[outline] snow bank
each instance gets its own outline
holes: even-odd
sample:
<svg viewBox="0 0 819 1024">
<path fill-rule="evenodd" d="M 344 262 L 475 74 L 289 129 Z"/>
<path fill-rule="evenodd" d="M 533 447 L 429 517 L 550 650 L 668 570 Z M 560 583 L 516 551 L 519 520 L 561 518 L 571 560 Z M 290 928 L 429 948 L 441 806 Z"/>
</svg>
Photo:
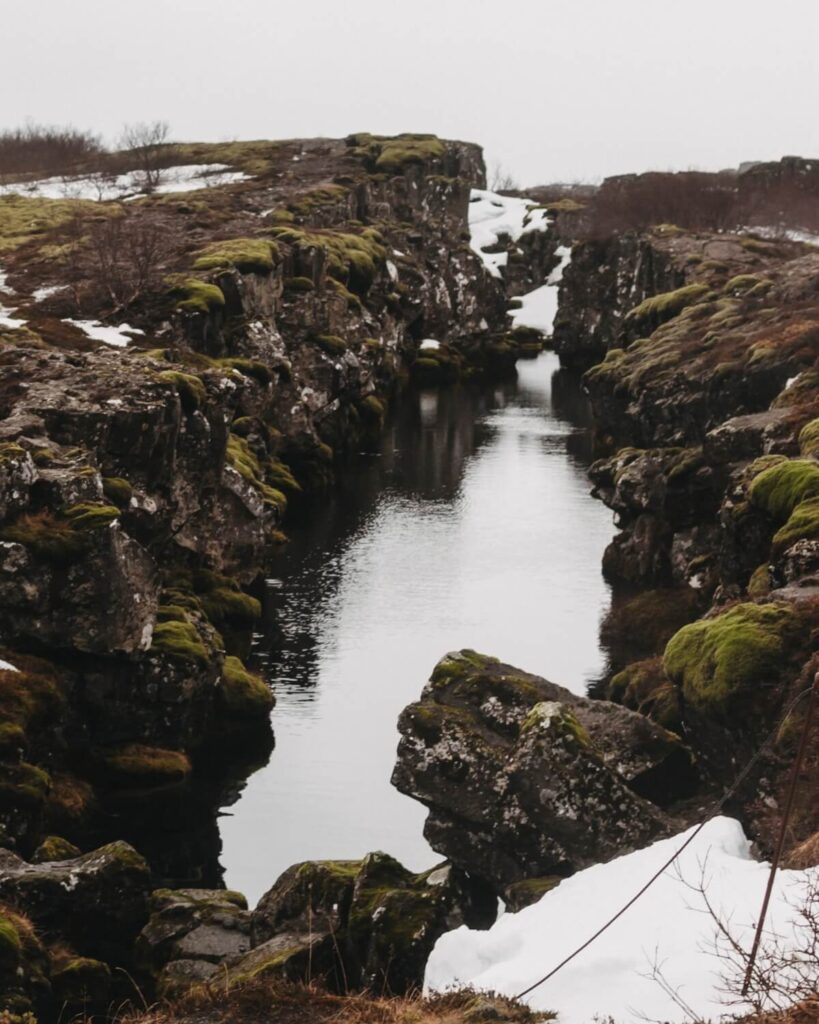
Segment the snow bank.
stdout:
<svg viewBox="0 0 819 1024">
<path fill-rule="evenodd" d="M 721 1000 L 720 965 L 710 951 L 715 930 L 711 917 L 702 911 L 701 897 L 684 883 L 699 884 L 704 867 L 707 891 L 715 909 L 732 919 L 732 928 L 748 950 L 768 875 L 768 865 L 750 859 L 750 845 L 737 821 L 723 817 L 713 819 L 648 892 L 584 953 L 526 998 L 537 1009 L 558 1011 L 559 1024 L 587 1024 L 597 1016 L 624 1024 L 650 1019 L 681 1023 L 687 1017 L 655 981 L 645 977 L 655 960 L 662 962 L 665 978 L 702 1019 L 717 1019 L 727 1011 Z M 575 874 L 535 904 L 515 914 L 506 914 L 487 932 L 474 932 L 462 927 L 441 937 L 433 950 L 426 972 L 426 988 L 437 990 L 461 983 L 512 995 L 524 990 L 586 940 L 656 872 L 690 833 L 685 833 L 620 858 Z M 779 872 L 767 923 L 792 940 L 793 905 L 810 874 L 819 870 Z"/>
<path fill-rule="evenodd" d="M 545 284 L 527 294 L 515 297 L 521 302 L 520 308 L 507 311 L 512 319 L 514 327 L 520 326 L 533 328 L 551 336 L 558 305 L 558 285 L 563 275 L 564 270 L 571 258 L 571 247 L 560 246 L 556 251 L 560 261 L 550 274 Z"/>
<path fill-rule="evenodd" d="M 432 351 L 440 349 L 440 342 L 434 339 L 428 338 L 422 341 L 420 345 L 420 351 Z"/>
<path fill-rule="evenodd" d="M 479 257 L 490 274 L 495 277 L 501 277 L 500 268 L 506 265 L 508 253 L 488 253 L 483 250 L 495 246 L 501 235 L 507 235 L 514 242 L 527 232 L 546 230 L 549 223 L 546 210 L 534 208 L 535 204 L 529 199 L 504 196 L 488 190 L 472 189 L 469 210 L 470 246 Z"/>
<path fill-rule="evenodd" d="M 0 658 L 0 671 L 4 671 L 19 672 L 18 668 L 12 664 Z"/>
<path fill-rule="evenodd" d="M 104 201 L 139 198 L 142 194 L 140 182 L 141 178 L 140 172 L 135 170 L 117 176 L 105 177 L 97 176 L 59 177 L 0 185 L 0 196 L 16 194 L 34 198 L 57 199 L 80 199 Z M 230 171 L 228 164 L 200 164 L 173 167 L 161 172 L 161 179 L 153 194 L 185 192 L 204 188 L 210 185 L 221 185 L 247 180 L 249 176 L 241 172 Z"/>
<path fill-rule="evenodd" d="M 97 321 L 90 321 L 78 320 L 67 318 L 66 322 L 80 329 L 90 338 L 115 347 L 126 347 L 130 342 L 129 334 L 144 334 L 142 330 L 130 326 L 126 323 L 116 326 L 105 325 Z"/>
</svg>

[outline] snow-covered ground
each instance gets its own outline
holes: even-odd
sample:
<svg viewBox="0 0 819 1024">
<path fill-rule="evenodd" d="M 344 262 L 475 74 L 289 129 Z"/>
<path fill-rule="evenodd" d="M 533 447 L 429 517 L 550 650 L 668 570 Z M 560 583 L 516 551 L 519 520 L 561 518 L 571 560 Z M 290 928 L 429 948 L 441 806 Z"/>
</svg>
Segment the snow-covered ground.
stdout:
<svg viewBox="0 0 819 1024">
<path fill-rule="evenodd" d="M 15 194 L 35 198 L 58 199 L 82 199 L 103 201 L 140 198 L 141 193 L 141 173 L 135 170 L 116 176 L 93 175 L 76 177 L 58 177 L 0 185 L 0 196 Z M 160 182 L 153 193 L 180 193 L 204 188 L 210 185 L 221 185 L 248 180 L 248 176 L 242 172 L 231 171 L 227 164 L 199 164 L 173 167 L 161 172 Z"/>
<path fill-rule="evenodd" d="M 80 329 L 90 338 L 115 347 L 126 347 L 130 341 L 129 334 L 145 334 L 142 330 L 130 326 L 126 323 L 116 326 L 105 325 L 97 321 L 74 320 L 70 318 L 64 321 Z"/>
<path fill-rule="evenodd" d="M 553 331 L 554 320 L 558 309 L 558 285 L 563 275 L 564 270 L 571 258 L 571 247 L 561 246 L 555 251 L 560 261 L 550 274 L 545 284 L 527 294 L 515 297 L 521 302 L 520 308 L 508 310 L 508 314 L 512 319 L 514 327 L 532 327 L 550 336 Z"/>
<path fill-rule="evenodd" d="M 505 196 L 488 190 L 472 189 L 469 210 L 470 246 L 479 257 L 490 274 L 495 277 L 501 277 L 500 268 L 506 265 L 508 256 L 507 252 L 497 253 L 486 253 L 484 249 L 495 245 L 501 235 L 507 235 L 514 242 L 528 232 L 546 230 L 549 223 L 546 210 L 537 208 L 535 203 L 530 199 Z"/>
<path fill-rule="evenodd" d="M 804 230 L 792 229 L 780 229 L 773 227 L 755 227 L 744 229 L 749 233 L 772 239 L 783 238 L 793 241 L 806 243 L 810 245 L 819 247 L 819 235 Z"/>
<path fill-rule="evenodd" d="M 769 865 L 751 860 L 750 845 L 737 821 L 721 816 L 710 821 L 677 861 L 630 910 L 582 954 L 526 998 L 534 1008 L 557 1011 L 559 1024 L 585 1024 L 610 1017 L 618 1024 L 652 1021 L 681 1022 L 689 1018 L 655 980 L 645 976 L 660 962 L 665 979 L 700 1018 L 716 1020 L 728 1012 L 723 999 L 721 964 L 713 955 L 714 921 L 704 910 L 701 895 L 689 888 L 702 880 L 717 912 L 731 919 L 732 931 L 749 950 L 767 879 Z M 489 931 L 475 932 L 463 927 L 444 935 L 435 946 L 427 967 L 426 986 L 433 991 L 464 983 L 514 996 L 531 985 L 595 932 L 613 914 L 662 866 L 690 833 L 684 833 L 620 858 L 577 873 L 533 905 L 515 914 L 504 914 Z M 795 906 L 810 877 L 819 875 L 819 867 L 805 871 L 783 871 L 778 873 L 767 924 L 790 942 L 795 942 Z"/>
</svg>

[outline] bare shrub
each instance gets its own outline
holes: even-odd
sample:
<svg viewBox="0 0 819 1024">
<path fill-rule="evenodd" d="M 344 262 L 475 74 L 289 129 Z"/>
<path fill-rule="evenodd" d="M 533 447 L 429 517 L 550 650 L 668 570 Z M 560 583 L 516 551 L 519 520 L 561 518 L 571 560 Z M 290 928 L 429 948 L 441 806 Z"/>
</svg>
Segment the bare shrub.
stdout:
<svg viewBox="0 0 819 1024">
<path fill-rule="evenodd" d="M 518 185 L 514 177 L 500 162 L 494 164 L 490 180 L 490 189 L 495 192 L 514 191 L 518 190 Z"/>
<path fill-rule="evenodd" d="M 136 168 L 139 174 L 141 187 L 147 194 L 155 191 L 161 181 L 163 167 L 162 160 L 163 149 L 168 140 L 170 128 L 167 121 L 156 121 L 152 122 L 139 122 L 125 125 L 121 139 L 121 146 L 136 159 Z"/>
<path fill-rule="evenodd" d="M 103 156 L 105 151 L 100 137 L 92 132 L 78 130 L 71 127 L 60 127 L 40 125 L 29 123 L 24 126 L 0 131 L 0 176 L 9 177 L 28 174 L 49 176 L 68 173 L 78 167 Z"/>
</svg>

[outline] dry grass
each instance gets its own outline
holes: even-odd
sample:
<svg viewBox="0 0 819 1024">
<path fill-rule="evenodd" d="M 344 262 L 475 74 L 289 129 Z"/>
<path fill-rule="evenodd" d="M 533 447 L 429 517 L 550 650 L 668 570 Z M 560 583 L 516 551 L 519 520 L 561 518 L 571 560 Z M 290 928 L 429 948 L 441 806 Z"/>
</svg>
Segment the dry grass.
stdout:
<svg viewBox="0 0 819 1024">
<path fill-rule="evenodd" d="M 335 995 L 315 987 L 268 979 L 258 979 L 236 988 L 225 988 L 216 983 L 195 989 L 177 1000 L 128 1017 L 127 1024 L 218 1024 L 350 1024 L 462 1024 L 466 1021 L 490 1020 L 512 1024 L 527 1024 L 554 1019 L 552 1014 L 536 1014 L 518 1002 L 501 996 L 464 989 L 430 997 L 410 996 L 397 998 L 368 996 L 363 994 Z"/>
</svg>

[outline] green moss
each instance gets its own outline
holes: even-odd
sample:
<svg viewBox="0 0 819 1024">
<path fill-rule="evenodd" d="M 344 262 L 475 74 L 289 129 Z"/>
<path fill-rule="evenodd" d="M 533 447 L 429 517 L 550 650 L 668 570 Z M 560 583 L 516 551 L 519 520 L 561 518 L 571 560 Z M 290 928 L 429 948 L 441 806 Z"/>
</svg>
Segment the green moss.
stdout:
<svg viewBox="0 0 819 1024">
<path fill-rule="evenodd" d="M 275 222 L 282 224 L 289 224 L 295 222 L 295 215 L 290 211 L 283 207 L 278 207 L 269 214 L 270 219 Z"/>
<path fill-rule="evenodd" d="M 133 493 L 133 489 L 131 484 L 126 479 L 118 477 L 102 477 L 102 483 L 104 496 L 119 508 L 123 509 L 127 508 L 130 504 Z"/>
<path fill-rule="evenodd" d="M 283 281 L 284 291 L 311 292 L 315 289 L 314 282 L 309 278 L 302 276 L 288 277 Z"/>
<path fill-rule="evenodd" d="M 231 357 L 218 360 L 219 365 L 233 369 L 244 375 L 252 378 L 264 385 L 269 384 L 273 378 L 273 374 L 269 367 L 262 362 L 245 358 Z"/>
<path fill-rule="evenodd" d="M 275 703 L 271 690 L 261 677 L 248 671 L 238 657 L 229 656 L 225 658 L 222 672 L 221 693 L 227 711 L 233 715 L 245 717 L 257 717 L 269 711 Z"/>
<path fill-rule="evenodd" d="M 587 731 L 579 722 L 569 708 L 556 702 L 539 702 L 530 711 L 521 726 L 521 734 L 540 727 L 544 724 L 548 725 L 549 731 L 558 731 L 561 736 L 585 749 L 590 749 L 592 745 L 590 737 Z"/>
<path fill-rule="evenodd" d="M 347 349 L 347 343 L 341 338 L 335 335 L 325 334 L 315 335 L 313 339 L 320 348 L 329 355 L 336 356 L 343 354 Z"/>
<path fill-rule="evenodd" d="M 771 591 L 770 572 L 768 564 L 762 564 L 755 569 L 750 578 L 747 589 L 749 596 L 755 599 L 759 599 L 765 597 Z"/>
<path fill-rule="evenodd" d="M 75 560 L 88 550 L 86 534 L 109 525 L 119 516 L 120 510 L 114 506 L 96 505 L 89 503 L 83 503 L 65 509 L 59 514 L 46 512 L 24 515 L 0 531 L 0 539 L 22 544 L 43 559 L 59 564 Z"/>
<path fill-rule="evenodd" d="M 358 312 L 363 311 L 364 307 L 360 298 L 349 290 L 342 282 L 332 279 L 328 282 L 331 288 L 346 301 L 348 309 Z"/>
<path fill-rule="evenodd" d="M 632 326 L 661 323 L 674 317 L 687 307 L 695 303 L 710 291 L 708 286 L 703 284 L 691 284 L 671 292 L 663 293 L 646 299 L 627 314 L 625 319 L 626 323 Z"/>
<path fill-rule="evenodd" d="M 784 551 L 799 540 L 805 539 L 812 540 L 819 538 L 819 496 L 805 499 L 796 506 L 787 521 L 775 534 L 773 540 L 773 551 L 775 555 Z"/>
<path fill-rule="evenodd" d="M 25 762 L 12 765 L 4 765 L 3 770 L 0 774 L 0 806 L 10 802 L 15 805 L 36 806 L 42 805 L 48 795 L 51 783 L 50 777 L 47 772 L 36 766 Z"/>
<path fill-rule="evenodd" d="M 59 836 L 49 835 L 39 844 L 32 859 L 38 863 L 68 860 L 80 856 L 81 850 L 64 838 Z"/>
<path fill-rule="evenodd" d="M 177 370 L 168 370 L 158 373 L 158 379 L 165 383 L 171 384 L 176 388 L 185 412 L 189 414 L 199 409 L 206 401 L 207 393 L 204 383 L 200 378 Z"/>
<path fill-rule="evenodd" d="M 544 895 L 552 890 L 563 880 L 561 876 L 551 875 L 525 879 L 508 886 L 504 893 L 504 898 L 508 908 L 513 912 L 535 903 Z"/>
<path fill-rule="evenodd" d="M 815 456 L 819 455 L 819 419 L 814 419 L 805 425 L 800 432 L 799 437 L 799 442 L 800 452 L 806 456 Z"/>
<path fill-rule="evenodd" d="M 157 623 L 154 628 L 151 649 L 162 653 L 176 659 L 203 665 L 208 664 L 208 653 L 197 630 L 190 622 L 167 621 Z"/>
<path fill-rule="evenodd" d="M 295 478 L 289 466 L 277 459 L 270 459 L 266 465 L 266 476 L 270 483 L 273 487 L 290 494 L 293 494 L 302 492 L 302 487 Z"/>
<path fill-rule="evenodd" d="M 383 421 L 386 412 L 384 404 L 376 395 L 367 395 L 359 404 L 359 408 L 366 418 L 379 423 Z"/>
<path fill-rule="evenodd" d="M 798 632 L 799 620 L 792 606 L 780 604 L 741 604 L 712 619 L 702 620 L 683 627 L 668 643 L 664 657 L 664 668 L 671 680 L 681 686 L 685 700 L 694 707 L 723 711 L 739 700 L 752 702 L 778 678 L 790 643 Z"/>
<path fill-rule="evenodd" d="M 119 212 L 114 204 L 103 204 L 88 200 L 50 199 L 14 195 L 0 196 L 0 252 L 9 251 L 38 238 L 82 215 L 111 216 Z"/>
<path fill-rule="evenodd" d="M 180 296 L 180 300 L 177 304 L 177 308 L 186 312 L 206 314 L 220 310 L 225 306 L 224 294 L 218 286 L 193 278 L 177 281 L 173 286 L 173 291 Z"/>
<path fill-rule="evenodd" d="M 448 654 L 437 663 L 430 678 L 433 684 L 443 684 L 456 680 L 464 679 L 475 672 L 479 672 L 499 663 L 497 658 L 481 654 L 471 649 L 465 649 Z"/>
<path fill-rule="evenodd" d="M 181 782 L 191 773 L 191 764 L 187 756 L 181 752 L 132 742 L 114 750 L 101 752 L 97 755 L 105 770 L 107 779 L 121 786 L 152 786 Z"/>
<path fill-rule="evenodd" d="M 341 281 L 358 294 L 365 294 L 375 278 L 379 268 L 385 265 L 387 253 L 378 236 L 366 229 L 359 234 L 328 229 L 309 231 L 305 229 L 281 226 L 270 228 L 278 240 L 299 249 L 320 249 L 325 253 L 327 270 L 330 276 Z"/>
<path fill-rule="evenodd" d="M 214 243 L 200 252 L 193 265 L 194 270 L 206 271 L 234 267 L 243 273 L 268 273 L 273 269 L 274 260 L 278 258 L 278 247 L 276 243 L 268 240 L 249 238 L 238 238 Z"/>
<path fill-rule="evenodd" d="M 749 492 L 752 504 L 766 512 L 775 522 L 782 523 L 786 522 L 797 505 L 807 498 L 819 495 L 819 463 L 805 458 L 780 462 L 763 470 L 752 481 Z"/>
<path fill-rule="evenodd" d="M 752 274 L 741 274 L 733 277 L 728 281 L 724 287 L 723 292 L 729 295 L 742 295 L 747 293 L 758 284 L 760 283 L 760 278 Z"/>
<path fill-rule="evenodd" d="M 347 139 L 348 145 L 352 145 L 354 154 L 364 159 L 366 165 L 377 173 L 396 174 L 401 173 L 411 166 L 425 164 L 442 158 L 446 151 L 443 142 L 434 135 L 415 134 L 407 133 L 392 137 L 374 136 L 367 133 L 360 133 Z"/>
<path fill-rule="evenodd" d="M 214 624 L 251 625 L 261 617 L 261 605 L 258 600 L 238 590 L 231 589 L 227 587 L 217 587 L 201 595 L 200 602 L 207 616 Z"/>
</svg>

